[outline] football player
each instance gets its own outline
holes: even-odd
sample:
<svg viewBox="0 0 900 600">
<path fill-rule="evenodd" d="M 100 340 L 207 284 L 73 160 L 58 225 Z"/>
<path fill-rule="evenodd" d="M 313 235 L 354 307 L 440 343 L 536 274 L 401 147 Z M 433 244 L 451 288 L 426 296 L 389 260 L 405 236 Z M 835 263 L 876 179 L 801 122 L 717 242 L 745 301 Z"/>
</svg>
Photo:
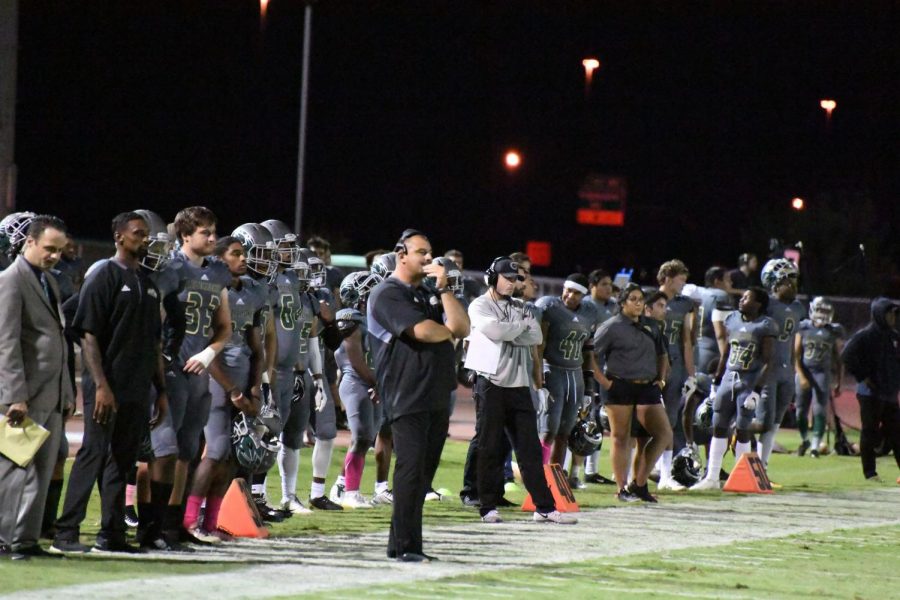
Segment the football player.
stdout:
<svg viewBox="0 0 900 600">
<path fill-rule="evenodd" d="M 808 449 L 813 457 L 819 457 L 821 440 L 825 432 L 828 404 L 832 393 L 839 393 L 843 368 L 840 357 L 843 345 L 844 331 L 840 324 L 833 323 L 834 307 L 827 299 L 820 296 L 813 299 L 810 304 L 811 318 L 800 322 L 794 342 L 794 352 L 796 375 L 796 413 L 798 427 L 802 440 L 797 452 L 802 457 Z M 813 435 L 811 444 L 808 438 L 810 403 L 813 411 Z"/>
<path fill-rule="evenodd" d="M 762 400 L 757 407 L 756 416 L 753 428 L 753 433 L 759 433 L 759 455 L 764 465 L 768 465 L 768 460 L 775 442 L 775 437 L 787 409 L 793 400 L 795 389 L 795 381 L 794 338 L 800 322 L 808 316 L 806 310 L 800 302 L 796 300 L 798 276 L 797 267 L 791 261 L 782 258 L 769 260 L 762 269 L 761 277 L 763 285 L 770 293 L 767 315 L 773 319 L 780 330 L 775 343 L 775 356 L 773 370 L 762 393 Z"/>
<path fill-rule="evenodd" d="M 343 474 L 338 480 L 338 489 L 343 482 L 343 492 L 337 494 L 345 508 L 368 508 L 373 505 L 361 495 L 359 489 L 367 452 L 374 442 L 377 424 L 381 423 L 381 405 L 375 389 L 376 383 L 366 326 L 366 300 L 372 288 L 382 280 L 380 276 L 364 271 L 349 274 L 342 282 L 339 289 L 344 308 L 336 314 L 338 326 L 347 336 L 334 355 L 343 375 L 340 384 L 340 394 L 346 408 L 351 434 L 351 441 L 345 458 Z"/>
<path fill-rule="evenodd" d="M 183 531 L 183 503 L 190 464 L 199 452 L 201 434 L 209 416 L 210 402 L 208 367 L 231 337 L 231 319 L 227 287 L 231 281 L 231 275 L 223 262 L 209 259 L 215 250 L 216 232 L 216 216 L 208 209 L 199 205 L 181 210 L 175 217 L 175 229 L 181 243 L 167 267 L 177 270 L 179 277 L 178 297 L 184 317 L 185 333 L 178 355 L 173 357 L 166 373 L 170 409 L 156 428 L 151 433 L 154 457 L 154 479 L 173 485 L 163 524 L 164 536 L 170 545 L 179 541 Z"/>
<path fill-rule="evenodd" d="M 690 272 L 682 261 L 675 259 L 665 262 L 660 266 L 657 276 L 659 288 L 668 298 L 663 333 L 667 340 L 670 365 L 668 376 L 663 389 L 663 396 L 666 412 L 673 431 L 673 440 L 683 438 L 678 416 L 681 405 L 681 391 L 686 381 L 695 377 L 693 342 L 693 331 L 695 306 L 692 300 L 681 293 L 685 286 Z M 680 490 L 685 488 L 671 477 L 674 443 L 664 450 L 656 465 L 660 475 L 658 489 L 663 490 Z"/>
<path fill-rule="evenodd" d="M 714 380 L 717 386 L 712 424 L 713 434 L 710 444 L 706 475 L 691 490 L 716 490 L 720 488 L 719 474 L 728 444 L 728 433 L 731 422 L 735 421 L 736 435 L 735 456 L 738 460 L 742 454 L 750 450 L 751 433 L 750 429 L 757 406 L 761 402 L 760 395 L 773 369 L 775 339 L 779 332 L 777 324 L 765 314 L 769 301 L 768 293 L 762 288 L 752 287 L 742 295 L 737 312 L 733 312 L 725 319 L 725 328 L 719 338 L 720 358 Z"/>
<path fill-rule="evenodd" d="M 297 236 L 290 231 L 286 224 L 276 220 L 268 220 L 260 223 L 272 236 L 275 247 L 273 258 L 277 266 L 270 285 L 270 300 L 275 324 L 276 352 L 269 377 L 271 393 L 284 427 L 281 436 L 282 445 L 277 459 L 281 481 L 282 494 L 280 509 L 295 514 L 307 514 L 311 512 L 296 496 L 300 449 L 308 415 L 304 418 L 302 406 L 303 392 L 302 369 L 299 363 L 303 323 L 312 324 L 314 309 L 306 295 L 301 293 L 308 281 L 308 265 L 300 260 L 301 255 Z"/>
<path fill-rule="evenodd" d="M 611 276 L 604 269 L 596 269 L 588 275 L 590 294 L 584 301 L 593 303 L 596 307 L 599 315 L 597 328 L 599 332 L 599 326 L 618 312 L 618 306 L 613 297 L 613 288 Z M 586 457 L 584 482 L 598 484 L 616 484 L 613 480 L 600 475 L 598 469 L 600 450 L 596 450 L 591 456 Z M 600 423 L 599 410 L 606 398 L 606 390 L 599 386 L 600 401 L 592 409 L 592 416 L 596 423 Z M 597 355 L 596 358 L 598 366 L 601 370 L 606 368 L 601 356 Z M 595 348 L 596 344 L 596 331 L 595 333 Z"/>
<path fill-rule="evenodd" d="M 233 236 L 225 236 L 217 241 L 214 254 L 226 264 L 232 277 L 228 290 L 232 324 L 232 334 L 220 355 L 209 365 L 211 404 L 210 414 L 204 430 L 206 445 L 205 455 L 196 469 L 183 520 L 183 527 L 196 538 L 211 543 L 229 539 L 228 535 L 217 529 L 218 513 L 232 476 L 232 466 L 230 462 L 233 411 L 238 410 L 251 417 L 258 412 L 261 402 L 261 379 L 264 361 L 261 333 L 263 315 L 269 310 L 267 286 L 247 276 L 247 257 L 241 240 Z M 206 507 L 202 527 L 199 522 L 200 507 L 205 502 Z"/>
<path fill-rule="evenodd" d="M 716 330 L 722 327 L 725 318 L 733 309 L 732 296 L 726 291 L 731 285 L 729 272 L 722 267 L 714 266 L 708 269 L 705 274 L 705 287 L 701 292 L 701 298 L 696 320 L 698 324 L 697 345 L 697 357 L 696 370 L 701 373 L 710 374 L 714 373 L 719 361 L 719 352 L 718 348 Z"/>
<path fill-rule="evenodd" d="M 583 303 L 582 299 L 589 291 L 587 277 L 579 272 L 566 277 L 561 297 L 543 296 L 535 304 L 542 311 L 541 322 L 543 341 L 539 349 L 545 365 L 545 372 L 541 386 L 549 392 L 538 413 L 538 427 L 541 437 L 544 463 L 562 464 L 565 458 L 568 437 L 577 420 L 584 396 L 584 382 L 582 370 L 591 370 L 595 377 L 599 370 L 593 350 L 593 338 L 599 317 L 596 307 L 593 303 Z M 572 460 L 576 465 L 581 460 Z"/>
</svg>

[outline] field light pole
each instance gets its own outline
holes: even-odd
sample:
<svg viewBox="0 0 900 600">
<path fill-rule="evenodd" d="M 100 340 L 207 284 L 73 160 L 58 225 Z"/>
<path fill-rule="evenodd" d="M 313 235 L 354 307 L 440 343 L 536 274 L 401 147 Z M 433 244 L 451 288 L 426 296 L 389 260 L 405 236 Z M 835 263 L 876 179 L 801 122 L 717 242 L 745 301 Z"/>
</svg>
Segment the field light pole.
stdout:
<svg viewBox="0 0 900 600">
<path fill-rule="evenodd" d="M 294 224 L 294 231 L 299 237 L 301 234 L 303 206 L 305 152 L 308 104 L 309 72 L 309 61 L 311 42 L 312 0 L 306 0 L 305 5 L 301 84 L 298 147 Z"/>
</svg>

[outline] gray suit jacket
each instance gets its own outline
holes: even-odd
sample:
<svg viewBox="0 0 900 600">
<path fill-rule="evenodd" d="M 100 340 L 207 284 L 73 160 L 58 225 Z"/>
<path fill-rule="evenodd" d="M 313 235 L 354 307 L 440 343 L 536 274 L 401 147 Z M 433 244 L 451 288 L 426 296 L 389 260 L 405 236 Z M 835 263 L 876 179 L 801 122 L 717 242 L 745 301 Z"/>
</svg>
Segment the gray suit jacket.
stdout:
<svg viewBox="0 0 900 600">
<path fill-rule="evenodd" d="M 67 361 L 67 346 L 64 334 L 64 322 L 58 302 L 52 305 L 45 296 L 38 280 L 24 257 L 19 256 L 12 266 L 0 273 L 0 413 L 5 413 L 10 404 L 26 401 L 30 417 L 41 424 L 51 412 L 61 410 L 74 401 L 70 384 Z M 54 278 L 47 272 L 47 279 L 57 301 L 60 297 L 59 288 Z"/>
</svg>

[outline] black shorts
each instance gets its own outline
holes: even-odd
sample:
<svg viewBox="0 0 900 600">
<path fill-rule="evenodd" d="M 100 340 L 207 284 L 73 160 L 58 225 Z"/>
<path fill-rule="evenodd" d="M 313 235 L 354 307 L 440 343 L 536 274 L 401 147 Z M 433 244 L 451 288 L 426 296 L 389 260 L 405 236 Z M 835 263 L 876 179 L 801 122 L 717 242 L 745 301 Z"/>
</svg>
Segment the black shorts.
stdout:
<svg viewBox="0 0 900 600">
<path fill-rule="evenodd" d="M 652 383 L 636 383 L 626 380 L 614 378 L 612 381 L 612 386 L 607 392 L 608 397 L 606 403 L 613 405 L 649 405 L 662 404 L 662 396 L 660 388 L 656 385 Z"/>
</svg>

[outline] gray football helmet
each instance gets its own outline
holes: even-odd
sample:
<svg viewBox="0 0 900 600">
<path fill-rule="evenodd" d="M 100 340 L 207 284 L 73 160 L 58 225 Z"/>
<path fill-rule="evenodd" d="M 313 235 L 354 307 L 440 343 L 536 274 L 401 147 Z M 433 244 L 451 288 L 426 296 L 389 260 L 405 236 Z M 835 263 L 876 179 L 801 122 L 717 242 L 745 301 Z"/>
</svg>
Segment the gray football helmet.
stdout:
<svg viewBox="0 0 900 600">
<path fill-rule="evenodd" d="M 362 305 L 366 300 L 369 294 L 374 287 L 383 280 L 380 275 L 371 272 L 363 271 L 358 271 L 348 275 L 342 280 L 339 290 L 341 302 L 343 306 L 360 310 Z"/>
<path fill-rule="evenodd" d="M 796 279 L 799 275 L 797 267 L 794 263 L 787 259 L 783 258 L 769 260 L 764 266 L 760 275 L 763 286 L 770 291 L 774 291 L 775 287 L 785 279 L 790 278 Z"/>
<path fill-rule="evenodd" d="M 255 474 L 267 472 L 275 463 L 281 446 L 281 442 L 262 421 L 255 417 L 248 417 L 243 413 L 238 413 L 232 423 L 232 449 L 238 464 Z"/>
<path fill-rule="evenodd" d="M 276 251 L 274 255 L 275 262 L 286 267 L 290 267 L 300 259 L 300 243 L 299 236 L 293 233 L 290 229 L 284 222 L 274 219 L 270 219 L 260 223 L 271 235 L 276 247 Z"/>
<path fill-rule="evenodd" d="M 269 230 L 257 223 L 245 223 L 236 228 L 231 235 L 240 240 L 247 256 L 247 268 L 257 274 L 268 279 L 274 275 L 277 269 L 277 265 L 273 258 L 276 248 L 275 243 Z"/>
<path fill-rule="evenodd" d="M 396 268 L 396 264 L 397 256 L 395 252 L 390 252 L 378 256 L 373 262 L 371 268 L 372 272 L 379 275 L 384 279 L 388 278 Z"/>
<path fill-rule="evenodd" d="M 445 257 L 438 257 L 433 259 L 433 264 L 439 264 L 444 267 L 447 275 L 447 288 L 451 290 L 454 295 L 461 295 L 463 292 L 463 277 L 456 263 L 452 259 Z"/>
<path fill-rule="evenodd" d="M 814 298 L 810 304 L 810 310 L 811 320 L 816 327 L 822 327 L 832 322 L 835 311 L 833 304 L 824 297 L 820 296 Z"/>
<path fill-rule="evenodd" d="M 26 238 L 28 229 L 37 214 L 27 211 L 8 214 L 0 223 L 0 249 L 12 259 L 20 252 Z"/>
<path fill-rule="evenodd" d="M 299 260 L 305 262 L 308 266 L 308 275 L 309 287 L 312 289 L 318 289 L 326 286 L 326 265 L 318 256 L 315 252 L 308 248 L 300 248 L 300 256 Z"/>
<path fill-rule="evenodd" d="M 152 271 L 161 271 L 169 261 L 173 250 L 173 244 L 169 237 L 166 223 L 158 214 L 152 211 L 144 209 L 139 209 L 134 212 L 142 217 L 147 223 L 149 227 L 150 241 L 146 256 L 141 259 L 141 265 L 146 269 Z"/>
</svg>

